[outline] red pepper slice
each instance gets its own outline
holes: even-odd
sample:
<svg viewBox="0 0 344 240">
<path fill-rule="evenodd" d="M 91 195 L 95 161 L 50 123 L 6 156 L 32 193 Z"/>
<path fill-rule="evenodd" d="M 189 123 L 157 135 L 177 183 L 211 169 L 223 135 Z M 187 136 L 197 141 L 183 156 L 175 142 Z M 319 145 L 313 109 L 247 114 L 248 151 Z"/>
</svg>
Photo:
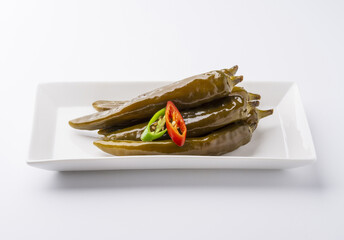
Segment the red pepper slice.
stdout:
<svg viewBox="0 0 344 240">
<path fill-rule="evenodd" d="M 167 104 L 165 114 L 166 125 L 167 131 L 172 140 L 175 144 L 179 146 L 183 146 L 185 142 L 187 129 L 184 121 L 179 111 L 173 103 L 174 102 L 168 101 Z"/>
</svg>

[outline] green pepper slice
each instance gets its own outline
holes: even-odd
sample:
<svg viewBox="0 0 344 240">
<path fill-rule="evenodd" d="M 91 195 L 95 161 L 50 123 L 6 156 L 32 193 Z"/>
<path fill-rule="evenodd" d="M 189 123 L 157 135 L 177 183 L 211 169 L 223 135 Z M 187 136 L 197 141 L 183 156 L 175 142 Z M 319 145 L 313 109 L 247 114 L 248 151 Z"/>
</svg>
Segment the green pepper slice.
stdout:
<svg viewBox="0 0 344 240">
<path fill-rule="evenodd" d="M 165 124 L 165 112 L 166 108 L 164 108 L 155 113 L 149 122 L 141 136 L 141 140 L 144 141 L 152 141 L 161 137 L 166 133 L 167 129 L 163 130 L 162 129 Z M 154 132 L 151 132 L 151 125 L 158 120 L 159 119 L 155 130 Z M 159 118 L 160 117 L 164 117 L 160 119 Z"/>
</svg>

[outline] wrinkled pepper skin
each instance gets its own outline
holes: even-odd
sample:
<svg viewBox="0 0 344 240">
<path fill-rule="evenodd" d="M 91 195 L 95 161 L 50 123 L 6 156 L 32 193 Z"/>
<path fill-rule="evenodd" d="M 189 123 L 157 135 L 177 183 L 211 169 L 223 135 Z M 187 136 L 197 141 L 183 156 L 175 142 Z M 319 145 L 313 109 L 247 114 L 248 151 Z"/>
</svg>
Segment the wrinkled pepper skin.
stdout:
<svg viewBox="0 0 344 240">
<path fill-rule="evenodd" d="M 109 140 L 107 141 L 103 140 L 95 141 L 94 144 L 103 151 L 116 156 L 139 155 L 162 155 L 166 154 L 177 155 L 221 155 L 234 150 L 246 144 L 250 141 L 252 134 L 248 123 L 243 123 L 239 124 L 235 123 L 228 126 L 203 137 L 195 138 L 187 138 L 184 145 L 181 147 L 178 146 L 170 140 L 161 140 L 149 142 L 137 141 L 119 140 L 113 141 Z"/>
<path fill-rule="evenodd" d="M 175 155 L 221 155 L 232 151 L 246 144 L 251 140 L 253 131 L 255 130 L 259 122 L 259 120 L 272 114 L 273 110 L 272 109 L 263 111 L 255 108 L 250 111 L 248 118 L 244 121 L 239 121 L 228 125 L 205 136 L 196 138 L 187 138 L 185 144 L 181 147 L 179 147 L 170 140 L 161 140 L 149 142 L 122 140 L 99 140 L 94 142 L 94 145 L 101 149 L 103 151 L 116 156 L 139 155 L 164 155 L 168 154 Z"/>
<path fill-rule="evenodd" d="M 187 137 L 195 137 L 203 135 L 237 120 L 243 119 L 248 115 L 247 109 L 253 106 L 255 107 L 260 103 L 254 100 L 260 99 L 260 96 L 256 94 L 248 93 L 244 88 L 234 87 L 229 97 L 217 100 L 203 105 L 199 107 L 181 112 L 182 116 L 185 121 L 188 131 Z M 139 140 L 142 132 L 148 123 L 146 121 L 145 123 L 139 124 L 123 129 L 114 128 L 102 129 L 98 131 L 99 134 L 107 136 L 107 139 L 118 140 Z M 161 139 L 168 139 L 167 134 Z"/>
<path fill-rule="evenodd" d="M 197 108 L 180 112 L 183 118 L 186 125 L 187 131 L 187 138 L 194 137 L 202 136 L 210 132 L 236 121 L 247 118 L 250 109 L 248 109 L 248 103 L 242 97 L 238 96 L 234 96 L 232 97 L 228 97 L 209 103 Z M 106 139 L 113 140 L 140 140 L 141 135 L 148 123 L 146 122 L 131 127 L 118 130 L 106 135 Z M 166 133 L 161 139 L 168 139 L 169 137 Z"/>
<path fill-rule="evenodd" d="M 70 126 L 77 129 L 92 130 L 113 127 L 113 126 L 120 127 L 130 126 L 148 119 L 156 112 L 166 106 L 167 101 L 173 101 L 176 106 L 180 110 L 196 107 L 201 105 L 229 95 L 235 85 L 241 81 L 233 77 L 237 70 L 237 66 L 232 67 L 234 68 L 210 72 L 194 76 L 168 85 L 143 94 L 129 101 L 118 108 L 92 114 L 69 121 Z"/>
<path fill-rule="evenodd" d="M 108 110 L 119 107 L 128 102 L 129 101 L 113 101 L 103 100 L 99 100 L 94 102 L 93 101 L 92 105 L 95 110 L 99 112 Z"/>
<path fill-rule="evenodd" d="M 98 134 L 103 135 L 104 135 L 107 140 L 135 140 L 139 141 L 141 139 L 141 135 L 144 131 L 148 123 L 149 122 L 146 122 L 138 124 L 126 128 L 120 129 L 119 130 L 110 128 L 111 129 L 102 129 L 98 131 Z M 159 139 L 167 139 L 169 135 L 165 134 Z"/>
<path fill-rule="evenodd" d="M 96 111 L 104 111 L 112 109 L 120 106 L 127 102 L 128 101 L 117 101 L 103 100 L 99 100 L 94 102 L 93 101 L 92 105 Z M 261 96 L 258 94 L 248 92 L 248 101 L 253 101 L 260 100 Z M 234 96 L 236 92 L 245 91 L 244 88 L 236 86 L 235 86 L 232 91 L 230 95 L 230 96 Z M 242 78 L 242 76 L 235 76 L 235 78 Z"/>
</svg>

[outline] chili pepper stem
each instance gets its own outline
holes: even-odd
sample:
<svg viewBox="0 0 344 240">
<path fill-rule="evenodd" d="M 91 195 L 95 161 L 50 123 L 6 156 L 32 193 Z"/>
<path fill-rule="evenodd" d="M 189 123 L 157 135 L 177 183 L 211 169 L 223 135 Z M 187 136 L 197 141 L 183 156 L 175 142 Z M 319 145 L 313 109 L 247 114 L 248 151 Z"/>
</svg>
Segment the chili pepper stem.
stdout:
<svg viewBox="0 0 344 240">
<path fill-rule="evenodd" d="M 256 100 L 260 100 L 261 98 L 262 97 L 258 94 L 252 93 L 248 93 L 248 100 L 251 101 Z"/>
<path fill-rule="evenodd" d="M 264 118 L 273 114 L 273 109 L 265 110 L 256 109 L 258 117 L 258 119 L 260 119 Z"/>
<path fill-rule="evenodd" d="M 238 65 L 233 66 L 232 68 L 228 69 L 224 69 L 222 70 L 223 72 L 232 76 L 235 75 L 238 69 Z"/>
<path fill-rule="evenodd" d="M 232 85 L 236 85 L 242 81 L 243 81 L 243 76 L 230 76 L 230 81 L 234 84 Z"/>
</svg>

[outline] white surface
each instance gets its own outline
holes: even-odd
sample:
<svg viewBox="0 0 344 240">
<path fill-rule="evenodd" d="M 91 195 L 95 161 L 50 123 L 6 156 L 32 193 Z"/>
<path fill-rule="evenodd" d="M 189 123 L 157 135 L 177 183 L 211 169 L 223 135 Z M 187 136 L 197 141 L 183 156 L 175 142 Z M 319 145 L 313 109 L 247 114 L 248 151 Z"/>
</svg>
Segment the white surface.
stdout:
<svg viewBox="0 0 344 240">
<path fill-rule="evenodd" d="M 117 3 L 110 1 L 70 1 L 0 1 L 0 91 L 2 136 L 0 142 L 0 239 L 81 239 L 85 240 L 94 239 L 272 239 L 344 239 L 343 216 L 344 201 L 343 118 L 342 93 L 344 88 L 343 57 L 344 28 L 343 1 L 231 1 L 191 2 L 132 1 Z M 169 170 L 74 173 L 57 173 L 31 168 L 25 162 L 28 152 L 32 124 L 35 88 L 38 83 L 54 81 L 157 81 L 161 80 L 172 81 L 191 75 L 237 63 L 246 81 L 296 81 L 299 87 L 314 141 L 318 159 L 315 165 L 284 171 L 226 170 L 189 170 L 179 171 Z"/>
<path fill-rule="evenodd" d="M 39 85 L 37 90 L 35 114 L 28 162 L 31 166 L 50 170 L 63 171 L 134 169 L 223 169 L 228 168 L 247 169 L 280 169 L 297 167 L 313 163 L 316 157 L 312 139 L 297 85 L 291 82 L 244 82 L 239 85 L 251 92 L 256 92 L 263 96 L 261 109 L 274 109 L 274 114 L 260 121 L 259 126 L 254 133 L 252 139 L 249 143 L 232 152 L 219 156 L 175 156 L 171 155 L 161 156 L 112 156 L 101 151 L 93 145 L 93 141 L 100 139 L 96 131 L 78 131 L 69 126 L 68 121 L 77 117 L 96 112 L 91 106 L 92 102 L 98 99 L 109 99 L 126 100 L 132 98 L 145 92 L 167 84 L 166 82 L 114 82 L 110 83 L 102 82 L 91 82 L 87 83 L 55 83 Z"/>
</svg>

